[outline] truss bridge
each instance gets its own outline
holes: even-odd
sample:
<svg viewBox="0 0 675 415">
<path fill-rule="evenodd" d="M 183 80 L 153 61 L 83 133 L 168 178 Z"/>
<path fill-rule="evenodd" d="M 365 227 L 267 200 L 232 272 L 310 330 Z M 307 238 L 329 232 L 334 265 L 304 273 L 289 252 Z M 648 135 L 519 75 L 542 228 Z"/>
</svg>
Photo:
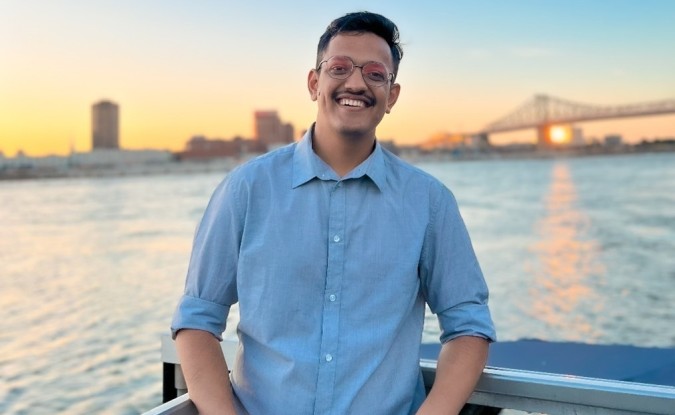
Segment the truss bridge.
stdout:
<svg viewBox="0 0 675 415">
<path fill-rule="evenodd" d="M 675 113 L 675 99 L 669 99 L 651 102 L 610 106 L 581 103 L 546 95 L 536 95 L 509 114 L 485 126 L 477 135 L 483 136 L 486 141 L 489 134 L 507 132 L 525 129 L 534 128 L 538 129 L 538 141 L 540 145 L 551 145 L 550 131 L 550 126 L 569 124 L 579 122 L 646 116 Z"/>
</svg>

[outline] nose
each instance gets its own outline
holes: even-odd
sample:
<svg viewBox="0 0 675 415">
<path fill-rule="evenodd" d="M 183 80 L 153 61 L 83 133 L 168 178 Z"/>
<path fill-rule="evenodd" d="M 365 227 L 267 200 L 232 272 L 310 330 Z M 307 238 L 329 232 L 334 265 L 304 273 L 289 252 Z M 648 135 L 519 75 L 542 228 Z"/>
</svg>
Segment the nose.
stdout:
<svg viewBox="0 0 675 415">
<path fill-rule="evenodd" d="M 360 66 L 354 65 L 354 69 L 350 75 L 344 81 L 346 89 L 354 91 L 354 90 L 359 91 L 367 89 L 367 85 L 363 77 L 363 71 L 362 73 L 363 68 Z"/>
</svg>

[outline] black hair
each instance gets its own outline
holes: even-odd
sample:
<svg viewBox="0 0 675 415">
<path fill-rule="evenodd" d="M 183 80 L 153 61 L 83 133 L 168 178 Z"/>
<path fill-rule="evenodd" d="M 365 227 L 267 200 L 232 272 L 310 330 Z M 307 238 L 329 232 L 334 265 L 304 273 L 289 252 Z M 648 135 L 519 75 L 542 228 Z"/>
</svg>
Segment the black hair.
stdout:
<svg viewBox="0 0 675 415">
<path fill-rule="evenodd" d="M 392 56 L 394 68 L 394 78 L 397 74 L 400 61 L 403 55 L 403 51 L 399 41 L 399 31 L 396 25 L 392 21 L 381 15 L 365 11 L 347 14 L 331 22 L 319 40 L 317 51 L 317 59 L 316 66 L 318 67 L 322 59 L 323 54 L 327 48 L 329 43 L 336 35 L 347 32 L 358 33 L 372 33 L 380 37 L 386 41 L 390 48 Z"/>
</svg>

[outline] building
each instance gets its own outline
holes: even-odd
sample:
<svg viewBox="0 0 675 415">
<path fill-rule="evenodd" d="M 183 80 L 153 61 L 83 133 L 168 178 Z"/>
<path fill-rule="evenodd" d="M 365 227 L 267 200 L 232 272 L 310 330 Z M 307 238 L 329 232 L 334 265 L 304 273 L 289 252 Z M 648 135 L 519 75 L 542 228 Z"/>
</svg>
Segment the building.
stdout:
<svg viewBox="0 0 675 415">
<path fill-rule="evenodd" d="M 438 132 L 432 135 L 427 141 L 420 144 L 420 147 L 424 150 L 428 151 L 439 150 L 453 150 L 453 149 L 465 147 L 469 138 L 463 134 L 457 133 Z"/>
<path fill-rule="evenodd" d="M 578 147 L 582 147 L 586 145 L 584 134 L 582 129 L 578 127 L 573 127 L 572 130 L 572 137 L 570 143 L 571 146 Z"/>
<path fill-rule="evenodd" d="M 604 142 L 605 146 L 610 147 L 618 147 L 622 145 L 623 143 L 623 139 L 622 135 L 618 134 L 609 134 L 604 137 Z"/>
<path fill-rule="evenodd" d="M 205 161 L 223 158 L 229 158 L 239 160 L 245 160 L 255 155 L 261 154 L 294 141 L 294 127 L 289 123 L 282 123 L 277 111 L 255 111 L 254 116 L 255 137 L 251 139 L 242 138 L 238 136 L 228 140 L 217 138 L 208 138 L 202 135 L 196 135 L 190 138 L 186 144 L 184 150 L 176 153 L 176 158 L 181 161 Z"/>
<path fill-rule="evenodd" d="M 103 100 L 92 106 L 92 150 L 103 149 L 119 149 L 119 106 L 111 101 Z"/>
<path fill-rule="evenodd" d="M 115 169 L 128 170 L 133 167 L 163 164 L 173 162 L 173 154 L 167 150 L 152 150 L 154 149 L 138 150 L 100 149 L 98 151 L 78 153 L 76 152 L 72 153 L 67 157 L 69 166 L 74 168 L 87 169 Z"/>
<path fill-rule="evenodd" d="M 272 148 L 290 143 L 294 141 L 294 130 L 292 125 L 288 123 L 282 123 L 276 111 L 256 111 L 254 115 L 255 119 L 255 138 L 262 143 L 268 148 Z"/>
<path fill-rule="evenodd" d="M 217 139 L 209 139 L 202 135 L 193 136 L 186 144 L 185 150 L 176 154 L 177 159 L 182 161 L 189 160 L 199 160 L 203 161 L 221 158 L 226 158 L 245 159 L 255 154 L 261 154 L 267 151 L 266 146 L 261 142 L 257 140 L 253 140 L 236 137 L 230 140 Z"/>
</svg>

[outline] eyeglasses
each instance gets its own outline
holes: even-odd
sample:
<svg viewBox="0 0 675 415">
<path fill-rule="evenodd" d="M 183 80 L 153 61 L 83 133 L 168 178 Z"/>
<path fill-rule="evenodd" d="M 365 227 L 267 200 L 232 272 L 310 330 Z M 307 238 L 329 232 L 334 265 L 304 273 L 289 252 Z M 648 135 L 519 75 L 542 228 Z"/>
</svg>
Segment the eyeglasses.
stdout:
<svg viewBox="0 0 675 415">
<path fill-rule="evenodd" d="M 374 61 L 368 62 L 362 65 L 355 65 L 351 58 L 346 56 L 333 56 L 325 60 L 321 61 L 317 67 L 317 72 L 325 62 L 327 64 L 326 73 L 332 78 L 340 80 L 344 80 L 350 77 L 355 68 L 360 68 L 364 80 L 368 85 L 376 87 L 382 86 L 388 82 L 392 81 L 394 77 L 394 73 L 389 73 L 386 66 L 382 63 Z"/>
</svg>

